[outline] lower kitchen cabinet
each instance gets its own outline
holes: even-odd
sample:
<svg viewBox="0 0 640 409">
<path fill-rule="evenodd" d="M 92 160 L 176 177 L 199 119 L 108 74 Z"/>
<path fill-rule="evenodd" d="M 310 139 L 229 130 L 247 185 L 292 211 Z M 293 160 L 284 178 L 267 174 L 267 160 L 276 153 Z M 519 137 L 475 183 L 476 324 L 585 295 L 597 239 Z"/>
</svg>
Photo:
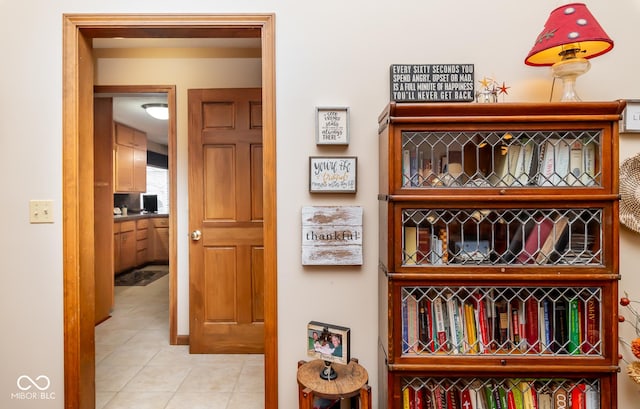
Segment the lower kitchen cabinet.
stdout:
<svg viewBox="0 0 640 409">
<path fill-rule="evenodd" d="M 169 222 L 168 218 L 151 218 L 152 228 L 152 245 L 153 253 L 150 258 L 153 262 L 169 262 Z"/>
<path fill-rule="evenodd" d="M 115 266 L 115 274 L 125 270 L 130 269 L 136 266 L 136 256 L 137 252 L 136 247 L 136 225 L 134 220 L 128 220 L 130 221 L 119 222 L 119 232 L 114 235 L 116 238 L 114 244 L 115 252 L 118 256 Z"/>
</svg>

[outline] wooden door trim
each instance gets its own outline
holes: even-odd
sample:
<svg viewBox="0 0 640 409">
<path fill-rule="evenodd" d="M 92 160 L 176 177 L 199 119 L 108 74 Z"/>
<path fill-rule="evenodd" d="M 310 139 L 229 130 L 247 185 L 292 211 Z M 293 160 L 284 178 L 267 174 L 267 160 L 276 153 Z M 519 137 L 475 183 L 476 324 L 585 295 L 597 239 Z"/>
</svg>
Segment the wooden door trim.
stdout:
<svg viewBox="0 0 640 409">
<path fill-rule="evenodd" d="M 265 299 L 265 341 L 265 409 L 278 408 L 277 331 L 276 187 L 275 85 L 275 18 L 274 14 L 236 15 L 107 14 L 64 14 L 63 19 L 63 255 L 64 325 L 64 375 L 65 409 L 93 408 L 95 404 L 94 307 L 94 265 L 93 232 L 85 226 L 93 226 L 93 120 L 93 71 L 92 38 L 118 36 L 128 38 L 151 37 L 161 38 L 178 37 L 218 37 L 242 35 L 253 36 L 260 32 L 262 56 L 264 183 Z"/>
</svg>

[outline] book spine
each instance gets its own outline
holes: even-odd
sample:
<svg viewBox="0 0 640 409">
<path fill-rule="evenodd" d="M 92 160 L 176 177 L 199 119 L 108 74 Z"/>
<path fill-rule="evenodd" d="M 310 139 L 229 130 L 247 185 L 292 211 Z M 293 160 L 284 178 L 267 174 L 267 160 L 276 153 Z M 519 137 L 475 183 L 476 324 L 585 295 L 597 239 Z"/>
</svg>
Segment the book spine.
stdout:
<svg viewBox="0 0 640 409">
<path fill-rule="evenodd" d="M 410 387 L 408 386 L 402 391 L 403 401 L 403 409 L 411 409 L 410 404 L 410 396 L 409 391 Z"/>
<path fill-rule="evenodd" d="M 418 352 L 418 303 L 414 296 L 410 295 L 407 299 L 407 310 L 408 332 L 408 352 Z"/>
<path fill-rule="evenodd" d="M 413 265 L 417 264 L 417 228 L 414 226 L 404 226 L 404 242 L 403 244 L 405 257 L 404 258 L 404 265 Z"/>
<path fill-rule="evenodd" d="M 568 349 L 570 354 L 576 354 L 580 351 L 579 347 L 580 343 L 580 329 L 579 306 L 578 298 L 574 298 L 569 301 L 569 345 Z"/>
<path fill-rule="evenodd" d="M 402 181 L 402 186 L 408 186 L 410 181 L 411 175 L 410 151 L 409 149 L 408 149 L 404 149 L 402 153 L 402 164 L 403 168 Z"/>
<path fill-rule="evenodd" d="M 599 303 L 594 298 L 590 298 L 586 304 L 586 322 L 587 320 L 586 329 L 586 348 L 583 352 L 592 354 L 596 354 L 598 350 L 597 346 L 600 339 L 600 334 Z"/>
<path fill-rule="evenodd" d="M 571 409 L 586 409 L 586 402 L 585 389 L 586 389 L 584 384 L 577 384 L 571 391 Z"/>
<path fill-rule="evenodd" d="M 525 305 L 526 322 L 525 327 L 525 333 L 528 349 L 536 352 L 540 352 L 539 334 L 539 330 L 538 309 L 539 309 L 537 300 L 532 296 L 526 300 Z"/>
<path fill-rule="evenodd" d="M 405 353 L 409 350 L 408 345 L 408 315 L 407 300 L 403 298 L 401 305 L 402 325 L 401 329 L 402 333 L 402 352 Z"/>
<path fill-rule="evenodd" d="M 448 351 L 447 338 L 445 329 L 444 316 L 444 311 L 443 300 L 439 297 L 434 300 L 433 305 L 435 318 L 436 338 L 438 342 L 438 349 L 444 351 Z"/>
<path fill-rule="evenodd" d="M 467 341 L 470 348 L 469 353 L 479 353 L 479 347 L 477 339 L 477 335 L 475 321 L 476 323 L 475 316 L 473 305 L 469 303 L 464 303 L 465 322 L 465 326 L 467 334 Z"/>
<path fill-rule="evenodd" d="M 476 303 L 478 319 L 479 330 L 480 336 L 480 348 L 483 353 L 489 353 L 489 343 L 490 345 L 489 333 L 487 315 L 485 304 L 481 298 L 480 294 L 476 293 Z"/>
</svg>

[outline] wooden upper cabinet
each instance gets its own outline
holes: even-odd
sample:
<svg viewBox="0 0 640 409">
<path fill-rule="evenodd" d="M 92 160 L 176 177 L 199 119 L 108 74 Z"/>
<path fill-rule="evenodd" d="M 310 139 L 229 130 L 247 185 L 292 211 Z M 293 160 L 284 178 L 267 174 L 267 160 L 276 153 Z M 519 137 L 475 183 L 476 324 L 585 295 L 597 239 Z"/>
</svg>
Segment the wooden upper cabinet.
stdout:
<svg viewBox="0 0 640 409">
<path fill-rule="evenodd" d="M 147 139 L 145 133 L 120 123 L 115 123 L 114 165 L 114 176 L 115 192 L 146 192 L 146 177 Z"/>
</svg>

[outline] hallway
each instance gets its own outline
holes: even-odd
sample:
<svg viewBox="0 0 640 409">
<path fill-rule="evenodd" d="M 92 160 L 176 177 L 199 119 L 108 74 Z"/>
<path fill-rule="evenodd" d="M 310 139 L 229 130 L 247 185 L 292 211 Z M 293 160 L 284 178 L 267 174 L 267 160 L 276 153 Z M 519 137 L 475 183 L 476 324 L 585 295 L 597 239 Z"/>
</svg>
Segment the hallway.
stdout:
<svg viewBox="0 0 640 409">
<path fill-rule="evenodd" d="M 115 287 L 115 309 L 111 318 L 96 327 L 96 409 L 121 409 L 125 408 L 146 409 L 227 409 L 264 408 L 264 355 L 191 355 L 188 346 L 170 346 L 168 339 L 168 291 L 169 275 L 165 276 L 146 286 Z"/>
</svg>

